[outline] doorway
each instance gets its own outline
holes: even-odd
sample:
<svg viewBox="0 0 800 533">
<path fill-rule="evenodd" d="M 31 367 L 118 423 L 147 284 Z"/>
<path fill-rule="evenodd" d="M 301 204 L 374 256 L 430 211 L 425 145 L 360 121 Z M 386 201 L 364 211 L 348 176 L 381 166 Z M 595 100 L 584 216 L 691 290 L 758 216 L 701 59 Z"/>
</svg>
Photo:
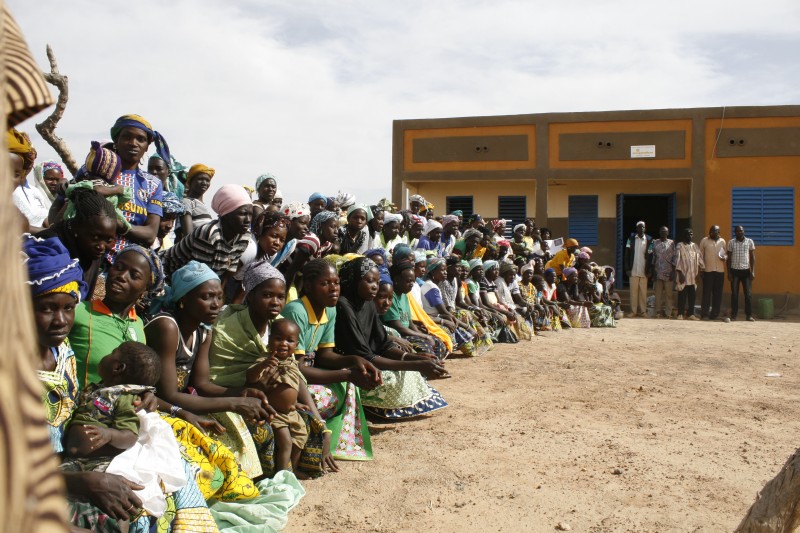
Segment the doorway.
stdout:
<svg viewBox="0 0 800 533">
<path fill-rule="evenodd" d="M 666 225 L 670 230 L 670 234 L 674 239 L 676 222 L 676 212 L 675 207 L 676 193 L 647 195 L 641 194 L 623 194 L 617 194 L 617 212 L 616 281 L 617 288 L 622 288 L 628 281 L 624 271 L 624 252 L 626 242 L 630 235 L 635 232 L 636 223 L 644 220 L 646 227 L 646 233 L 656 238 L 659 227 Z"/>
</svg>

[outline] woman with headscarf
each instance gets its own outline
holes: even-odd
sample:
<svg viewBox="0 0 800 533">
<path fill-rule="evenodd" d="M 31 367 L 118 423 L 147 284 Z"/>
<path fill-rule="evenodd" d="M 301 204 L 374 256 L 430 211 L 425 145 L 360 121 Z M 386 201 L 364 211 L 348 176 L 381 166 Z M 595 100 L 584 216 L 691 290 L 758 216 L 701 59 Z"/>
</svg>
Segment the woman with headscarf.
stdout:
<svg viewBox="0 0 800 533">
<path fill-rule="evenodd" d="M 325 210 L 318 213 L 312 220 L 309 226 L 309 231 L 318 237 L 320 244 L 318 255 L 322 257 L 331 253 L 337 253 L 340 249 L 336 249 L 339 244 L 339 237 L 340 231 L 338 214 Z"/>
<path fill-rule="evenodd" d="M 463 237 L 455 242 L 452 253 L 457 255 L 463 259 L 469 261 L 473 259 L 481 259 L 476 254 L 484 237 L 483 233 L 479 229 L 470 228 L 464 232 Z"/>
<path fill-rule="evenodd" d="M 557 290 L 557 295 L 558 301 L 565 305 L 565 310 L 572 328 L 589 328 L 591 325 L 588 309 L 592 306 L 592 302 L 587 300 L 584 295 L 580 290 L 578 272 L 576 268 L 568 267 L 563 270 L 564 279 L 559 284 Z"/>
<path fill-rule="evenodd" d="M 54 452 L 63 453 L 64 428 L 68 425 L 78 401 L 79 382 L 75 356 L 67 338 L 73 327 L 77 306 L 81 305 L 81 295 L 85 290 L 82 273 L 77 259 L 72 259 L 67 250 L 57 238 L 44 239 L 27 236 L 23 245 L 29 276 L 34 316 L 41 355 L 40 368 L 37 373 L 43 385 L 42 397 Z M 167 513 L 151 525 L 151 517 L 141 515 L 141 501 L 133 490 L 137 487 L 120 476 L 97 471 L 81 472 L 62 472 L 67 486 L 70 522 L 73 526 L 113 532 L 123 530 L 117 521 L 130 521 L 130 531 L 146 531 L 152 525 L 157 525 L 159 531 L 171 531 L 174 524 L 191 516 L 198 527 L 204 530 L 214 527 L 214 521 L 193 480 L 173 495 L 168 496 L 168 500 L 175 510 L 173 514 Z M 148 392 L 147 403 L 155 407 L 155 397 Z M 136 401 L 141 408 L 146 402 Z M 187 480 L 192 479 L 187 470 Z"/>
<path fill-rule="evenodd" d="M 380 275 L 377 265 L 365 256 L 346 262 L 339 271 L 341 292 L 337 307 L 335 334 L 337 353 L 354 354 L 364 358 L 380 370 L 383 384 L 369 391 L 362 391 L 361 397 L 365 410 L 381 418 L 397 420 L 427 414 L 447 406 L 441 395 L 427 384 L 422 375 L 431 378 L 445 375 L 444 367 L 433 356 L 413 353 L 403 350 L 388 336 L 377 313 L 373 300 L 377 294 Z"/>
<path fill-rule="evenodd" d="M 287 240 L 289 221 L 283 214 L 271 211 L 261 211 L 253 225 L 253 234 L 247 248 L 240 258 L 240 265 L 234 277 L 237 282 L 236 291 L 231 303 L 241 303 L 244 293 L 242 283 L 247 266 L 257 260 L 267 259 L 273 267 L 279 268 L 290 258 L 296 247 L 297 243 L 296 239 Z"/>
<path fill-rule="evenodd" d="M 115 255 L 105 280 L 105 296 L 101 299 L 90 299 L 81 303 L 77 308 L 75 314 L 75 323 L 70 333 L 69 338 L 76 356 L 79 383 L 82 388 L 100 381 L 98 366 L 101 359 L 110 353 L 121 343 L 127 341 L 145 342 L 145 337 L 142 319 L 138 317 L 135 308 L 138 301 L 147 294 L 159 290 L 164 280 L 160 259 L 152 250 L 136 245 L 129 245 Z"/>
<path fill-rule="evenodd" d="M 34 179 L 28 182 L 30 186 L 37 189 L 52 203 L 58 190 L 58 186 L 64 181 L 64 175 L 62 166 L 57 161 L 49 160 L 38 164 L 34 168 Z"/>
<path fill-rule="evenodd" d="M 173 193 L 180 199 L 184 198 L 185 186 L 174 173 L 170 162 L 164 160 L 158 153 L 153 153 L 148 160 L 147 171 L 152 175 L 158 178 L 162 183 L 163 191 Z M 177 165 L 184 169 L 179 163 Z"/>
<path fill-rule="evenodd" d="M 382 383 L 380 373 L 371 363 L 361 357 L 349 354 L 343 355 L 335 353 L 336 340 L 335 335 L 337 316 L 336 306 L 340 294 L 339 277 L 335 267 L 323 259 L 316 259 L 309 262 L 303 267 L 302 276 L 303 283 L 299 299 L 291 302 L 282 310 L 282 316 L 296 323 L 300 329 L 300 337 L 295 354 L 319 413 L 326 421 L 330 443 L 328 449 L 336 459 L 353 460 L 370 460 L 372 456 L 371 442 L 360 399 L 360 389 L 373 389 Z"/>
<path fill-rule="evenodd" d="M 409 246 L 413 249 L 417 249 L 417 244 L 423 232 L 426 221 L 423 217 L 411 213 L 406 211 L 401 214 L 404 216 L 404 220 L 406 224 L 407 232 L 406 238 Z"/>
<path fill-rule="evenodd" d="M 173 274 L 172 283 L 163 296 L 155 300 L 152 306 L 158 312 L 144 328 L 148 343 L 161 357 L 161 376 L 157 387 L 160 410 L 176 418 L 169 421 L 187 459 L 205 473 L 197 479 L 206 498 L 232 499 L 249 498 L 257 494 L 248 478 L 263 475 L 255 446 L 244 422 L 256 425 L 268 419 L 270 409 L 263 393 L 255 389 L 220 387 L 209 382 L 209 349 L 211 345 L 211 325 L 216 321 L 222 306 L 222 287 L 218 276 L 205 264 L 191 261 Z M 231 452 L 210 453 L 221 443 L 202 433 L 226 431 L 220 438 Z M 211 486 L 216 470 L 222 473 L 225 479 L 222 487 Z M 220 413 L 218 421 L 205 415 Z M 181 419 L 195 426 L 189 428 Z M 266 455 L 271 455 L 271 448 Z"/>
<path fill-rule="evenodd" d="M 505 303 L 505 299 L 501 299 L 499 295 L 499 289 L 505 287 L 498 287 L 500 267 L 499 263 L 494 260 L 487 260 L 483 262 L 484 277 L 478 282 L 480 299 L 485 306 L 494 310 L 502 315 L 505 319 L 506 324 L 513 329 L 517 339 L 531 340 L 531 329 L 520 323 L 521 319 L 524 323 L 524 319 L 518 315 L 513 307 Z"/>
<path fill-rule="evenodd" d="M 522 257 L 527 259 L 532 252 L 532 246 L 526 238 L 525 234 L 526 228 L 526 224 L 517 224 L 513 229 L 513 233 L 512 242 L 510 243 L 511 249 L 516 257 Z"/>
<path fill-rule="evenodd" d="M 346 212 L 350 207 L 356 204 L 356 199 L 355 195 L 339 191 L 335 198 L 341 210 Z"/>
<path fill-rule="evenodd" d="M 439 247 L 441 253 L 441 257 L 447 257 L 451 255 L 459 236 L 459 219 L 457 215 L 451 214 L 443 217 L 442 222 L 442 230 Z"/>
<path fill-rule="evenodd" d="M 190 235 L 196 228 L 212 221 L 213 215 L 211 211 L 202 199 L 205 193 L 209 189 L 211 181 L 215 174 L 215 169 L 202 164 L 195 164 L 190 167 L 186 178 L 185 191 L 182 201 L 190 218 L 190 222 L 182 230 L 184 236 Z"/>
<path fill-rule="evenodd" d="M 442 224 L 433 219 L 428 219 L 424 226 L 422 235 L 418 240 L 416 248 L 420 250 L 429 251 L 435 251 L 437 256 L 443 257 L 444 249 L 441 242 L 442 230 Z"/>
<path fill-rule="evenodd" d="M 228 278 L 238 269 L 240 257 L 247 248 L 250 237 L 251 200 L 249 194 L 240 185 L 226 184 L 217 191 L 212 200 L 212 207 L 219 216 L 216 220 L 195 228 L 193 232 L 163 254 L 165 272 L 168 278 L 174 272 L 192 260 L 207 264 L 223 281 L 223 286 Z"/>
<path fill-rule="evenodd" d="M 244 279 L 244 304 L 229 304 L 220 314 L 214 326 L 209 355 L 207 372 L 209 385 L 205 385 L 203 380 L 200 387 L 212 386 L 217 391 L 233 391 L 245 389 L 248 369 L 268 354 L 267 345 L 271 324 L 284 309 L 285 295 L 285 283 L 283 275 L 265 259 L 248 265 Z M 327 469 L 335 472 L 338 468 L 330 453 L 330 432 L 324 433 L 325 428 L 318 425 L 318 413 L 302 411 L 301 415 L 306 423 L 309 431 L 309 439 L 302 453 L 300 469 L 310 473 L 319 473 Z M 250 420 L 245 420 L 257 449 L 261 468 L 265 476 L 271 476 L 275 469 L 273 453 L 273 432 L 268 424 L 259 425 Z M 270 382 L 268 371 L 263 381 Z"/>
<path fill-rule="evenodd" d="M 373 217 L 367 222 L 368 238 L 368 249 L 373 249 L 379 247 L 381 234 L 384 224 L 384 211 L 382 207 L 378 205 L 373 205 L 369 207 Z"/>
<path fill-rule="evenodd" d="M 463 281 L 466 280 L 468 264 L 464 266 L 457 256 L 451 256 L 446 259 L 445 271 L 446 276 L 436 284 L 440 291 L 443 303 L 448 313 L 467 325 L 469 330 L 473 335 L 472 343 L 474 348 L 469 355 L 474 356 L 482 355 L 493 347 L 491 336 L 481 323 L 483 316 L 478 308 L 468 303 L 466 299 L 465 289 Z"/>
<path fill-rule="evenodd" d="M 602 299 L 602 293 L 599 291 L 594 273 L 588 270 L 579 270 L 579 288 L 585 299 L 593 304 L 588 309 L 591 327 L 616 327 L 616 323 L 613 316 L 614 312 L 611 306 L 605 304 Z"/>
<path fill-rule="evenodd" d="M 369 247 L 369 232 L 367 228 L 367 224 L 373 217 L 371 209 L 367 206 L 363 204 L 357 204 L 349 207 L 347 211 L 347 224 L 339 229 L 340 251 L 342 255 L 349 253 L 363 254 Z"/>
<path fill-rule="evenodd" d="M 433 319 L 448 329 L 453 343 L 453 351 L 459 350 L 464 355 L 470 357 L 476 355 L 476 349 L 473 340 L 477 335 L 476 331 L 471 329 L 470 325 L 464 322 L 450 312 L 445 303 L 440 285 L 447 281 L 447 277 L 445 260 L 439 257 L 432 256 L 427 258 L 423 284 L 420 289 L 423 310 Z"/>
<path fill-rule="evenodd" d="M 309 197 L 307 202 L 310 211 L 309 213 L 311 220 L 319 213 L 325 210 L 327 206 L 328 202 L 328 198 L 323 194 L 318 192 L 313 192 Z"/>
<path fill-rule="evenodd" d="M 159 223 L 163 213 L 162 205 L 163 185 L 159 179 L 140 169 L 139 165 L 151 143 L 155 143 L 157 153 L 166 161 L 170 160 L 169 148 L 164 138 L 143 117 L 131 114 L 118 118 L 110 131 L 115 150 L 122 162 L 122 171 L 117 178 L 116 184 L 131 188 L 132 193 L 131 200 L 119 207 L 131 227 L 118 229 L 118 237 L 113 247 L 113 251 L 119 251 L 131 242 L 147 247 L 152 245 L 158 233 Z"/>
<path fill-rule="evenodd" d="M 36 153 L 27 134 L 12 129 L 7 132 L 7 142 L 9 150 L 9 157 L 14 175 L 14 187 L 12 198 L 14 204 L 27 220 L 30 231 L 36 231 L 40 228 L 47 227 L 48 212 L 51 202 L 46 195 L 37 188 L 30 185 L 26 179 L 27 176 L 33 168 Z"/>
<path fill-rule="evenodd" d="M 379 246 L 384 249 L 387 253 L 391 254 L 396 246 L 400 244 L 406 244 L 407 242 L 404 237 L 400 235 L 401 228 L 403 221 L 403 215 L 386 211 L 384 213 L 384 222 L 380 236 L 379 242 Z"/>
<path fill-rule="evenodd" d="M 486 280 L 483 260 L 475 258 L 469 261 L 467 269 L 468 273 L 467 290 L 467 302 L 481 310 L 487 318 L 487 322 L 493 342 L 510 343 L 519 342 L 515 334 L 508 326 L 508 317 L 490 304 L 491 300 L 487 293 L 494 292 L 494 284 Z M 496 262 L 490 262 L 489 267 L 496 266 Z"/>
<path fill-rule="evenodd" d="M 165 251 L 173 246 L 175 241 L 175 234 L 172 232 L 175 227 L 176 220 L 183 220 L 188 217 L 185 206 L 175 193 L 168 192 L 164 192 L 162 205 L 163 215 L 159 225 L 159 229 L 156 240 L 151 248 L 159 252 Z"/>
<path fill-rule="evenodd" d="M 261 175 L 256 179 L 255 186 L 257 198 L 253 202 L 253 220 L 257 220 L 258 215 L 262 212 L 269 209 L 275 199 L 277 191 L 277 179 L 271 174 L 267 173 Z M 280 208 L 280 204 L 276 207 Z"/>
</svg>

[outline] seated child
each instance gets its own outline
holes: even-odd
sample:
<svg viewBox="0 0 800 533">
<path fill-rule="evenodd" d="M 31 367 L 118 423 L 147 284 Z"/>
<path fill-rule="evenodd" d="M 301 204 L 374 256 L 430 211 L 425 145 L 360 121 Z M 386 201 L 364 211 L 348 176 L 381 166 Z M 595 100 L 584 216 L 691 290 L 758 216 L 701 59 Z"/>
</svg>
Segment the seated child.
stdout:
<svg viewBox="0 0 800 533">
<path fill-rule="evenodd" d="M 155 386 L 160 376 L 160 358 L 154 350 L 146 345 L 135 341 L 129 341 L 123 343 L 100 361 L 99 368 L 101 383 L 89 385 L 82 393 L 79 402 L 66 433 L 65 453 L 69 456 L 79 458 L 113 457 L 134 445 L 138 440 L 139 420 L 135 412 L 133 402 L 145 391 L 155 392 Z"/>
<path fill-rule="evenodd" d="M 260 388 L 267 396 L 268 402 L 277 413 L 270 423 L 275 435 L 275 460 L 276 470 L 288 470 L 296 472 L 301 452 L 308 438 L 307 425 L 296 409 L 310 410 L 318 420 L 322 420 L 308 391 L 305 378 L 301 373 L 294 355 L 299 341 L 300 329 L 294 322 L 284 319 L 278 319 L 272 323 L 267 347 L 270 353 L 269 357 L 259 359 L 247 371 L 246 386 Z M 276 367 L 275 376 L 269 371 Z"/>
</svg>

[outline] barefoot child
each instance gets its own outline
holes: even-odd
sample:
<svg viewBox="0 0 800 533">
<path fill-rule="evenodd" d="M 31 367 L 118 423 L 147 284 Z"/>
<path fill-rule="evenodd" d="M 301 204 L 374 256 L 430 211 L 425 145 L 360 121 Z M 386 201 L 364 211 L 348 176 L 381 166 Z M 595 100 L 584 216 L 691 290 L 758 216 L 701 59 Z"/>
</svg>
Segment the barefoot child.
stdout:
<svg viewBox="0 0 800 533">
<path fill-rule="evenodd" d="M 269 403 L 277 413 L 270 423 L 273 429 L 275 438 L 275 460 L 276 470 L 288 470 L 296 472 L 301 452 L 308 438 L 307 425 L 298 412 L 298 409 L 311 410 L 318 420 L 322 420 L 306 387 L 306 381 L 300 371 L 294 355 L 299 341 L 300 329 L 294 322 L 281 318 L 272 323 L 267 347 L 270 353 L 270 357 L 259 359 L 247 372 L 247 385 L 259 388 L 265 392 Z M 273 378 L 270 371 L 273 367 L 277 369 Z M 264 379 L 266 375 L 270 375 L 268 385 Z"/>
<path fill-rule="evenodd" d="M 146 345 L 132 341 L 123 343 L 100 361 L 98 369 L 102 382 L 89 385 L 82 394 L 78 406 L 67 430 L 65 451 L 70 457 L 84 458 L 113 457 L 137 443 L 140 421 L 135 413 L 133 403 L 144 391 L 156 392 L 154 387 L 160 376 L 160 360 L 156 352 Z"/>
</svg>

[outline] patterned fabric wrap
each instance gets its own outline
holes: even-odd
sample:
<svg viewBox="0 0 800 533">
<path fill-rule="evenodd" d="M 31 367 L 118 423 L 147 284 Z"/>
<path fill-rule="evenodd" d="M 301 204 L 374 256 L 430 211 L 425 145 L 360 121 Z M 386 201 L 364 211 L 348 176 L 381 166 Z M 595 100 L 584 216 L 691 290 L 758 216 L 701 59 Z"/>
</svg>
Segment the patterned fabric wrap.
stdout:
<svg viewBox="0 0 800 533">
<path fill-rule="evenodd" d="M 177 195 L 171 192 L 164 192 L 163 194 L 162 205 L 164 214 L 174 214 L 178 216 L 183 215 L 186 211 L 186 207 Z"/>
<path fill-rule="evenodd" d="M 24 262 L 28 272 L 28 279 L 26 283 L 30 288 L 34 297 L 54 292 L 65 292 L 60 290 L 63 287 L 77 287 L 78 291 L 72 295 L 79 301 L 87 295 L 88 287 L 83 280 L 83 272 L 79 264 L 79 260 L 71 258 L 69 252 L 60 240 L 56 237 L 42 239 L 26 234 L 23 238 L 23 248 Z"/>
<path fill-rule="evenodd" d="M 301 217 L 306 216 L 310 216 L 310 208 L 307 203 L 299 202 L 291 202 L 282 208 L 282 213 L 286 216 L 291 220 Z M 276 196 L 277 199 L 277 193 Z"/>
<path fill-rule="evenodd" d="M 101 143 L 97 141 L 92 141 L 90 150 L 86 158 L 84 167 L 90 176 L 99 178 L 109 184 L 114 185 L 121 171 L 121 158 L 113 151 L 103 147 Z"/>
<path fill-rule="evenodd" d="M 381 371 L 384 386 L 382 386 L 370 391 L 363 391 L 361 396 L 365 411 L 381 418 L 393 420 L 408 418 L 428 414 L 448 406 L 447 402 L 442 397 L 439 392 L 428 385 L 422 375 L 417 372 L 399 371 Z"/>
<path fill-rule="evenodd" d="M 351 383 L 334 383 L 326 385 L 309 385 L 308 389 L 322 418 L 326 421 L 327 428 L 331 430 L 331 454 L 335 459 L 346 460 L 369 460 L 373 458 L 370 438 L 364 413 L 361 406 L 359 389 Z"/>
</svg>

